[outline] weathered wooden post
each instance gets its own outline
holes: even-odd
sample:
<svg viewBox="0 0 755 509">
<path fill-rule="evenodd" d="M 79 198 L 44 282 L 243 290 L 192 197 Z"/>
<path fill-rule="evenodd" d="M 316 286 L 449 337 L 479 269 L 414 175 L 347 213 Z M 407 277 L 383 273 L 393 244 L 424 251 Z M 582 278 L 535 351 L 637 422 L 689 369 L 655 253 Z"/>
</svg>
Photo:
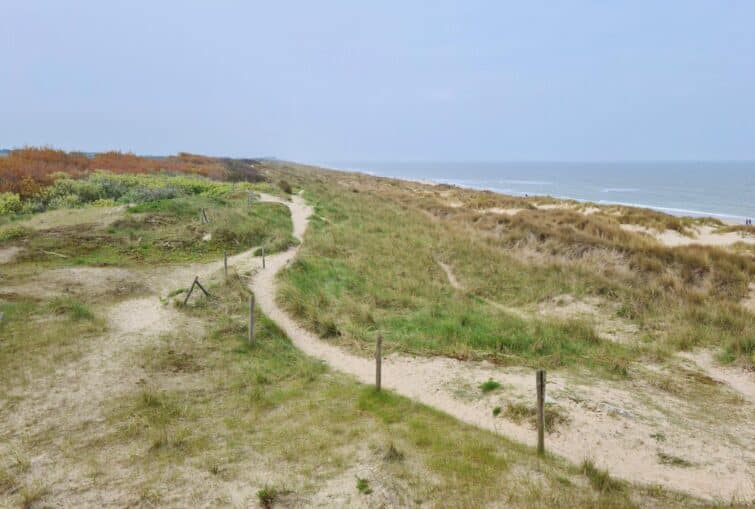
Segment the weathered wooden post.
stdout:
<svg viewBox="0 0 755 509">
<path fill-rule="evenodd" d="M 265 247 L 263 244 L 262 249 L 262 268 L 264 269 L 266 265 L 265 256 Z"/>
<path fill-rule="evenodd" d="M 225 277 L 227 280 L 228 276 L 228 261 L 227 252 L 224 251 L 224 269 Z"/>
<path fill-rule="evenodd" d="M 539 455 L 544 455 L 545 451 L 544 444 L 544 438 L 545 418 L 544 411 L 545 389 L 546 380 L 545 375 L 545 370 L 541 369 L 538 369 L 536 375 L 537 401 L 537 428 L 538 438 L 537 451 Z"/>
<path fill-rule="evenodd" d="M 183 303 L 184 306 L 186 306 L 196 284 L 197 284 L 198 280 L 198 276 L 197 276 L 192 283 L 189 290 L 188 290 L 187 294 Z"/>
<path fill-rule="evenodd" d="M 375 362 L 376 360 L 376 390 L 379 391 L 381 390 L 381 379 L 382 357 L 382 336 L 378 334 L 376 341 Z"/>
<path fill-rule="evenodd" d="M 255 299 L 252 293 L 249 297 L 249 315 L 248 336 L 248 340 L 250 347 L 253 343 L 254 329 L 254 311 Z"/>
</svg>

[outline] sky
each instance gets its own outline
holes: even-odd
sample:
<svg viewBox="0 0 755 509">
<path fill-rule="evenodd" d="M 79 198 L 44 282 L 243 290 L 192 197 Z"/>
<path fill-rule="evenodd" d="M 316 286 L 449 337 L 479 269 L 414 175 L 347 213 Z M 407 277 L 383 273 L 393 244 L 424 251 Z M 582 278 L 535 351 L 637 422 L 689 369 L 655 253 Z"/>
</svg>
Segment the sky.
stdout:
<svg viewBox="0 0 755 509">
<path fill-rule="evenodd" d="M 181 151 L 228 156 L 270 156 L 301 161 L 478 161 L 755 160 L 755 1 L 670 1 L 379 1 L 154 1 L 0 0 L 0 147 L 47 145 L 70 150 L 121 150 L 154 155 Z"/>
</svg>

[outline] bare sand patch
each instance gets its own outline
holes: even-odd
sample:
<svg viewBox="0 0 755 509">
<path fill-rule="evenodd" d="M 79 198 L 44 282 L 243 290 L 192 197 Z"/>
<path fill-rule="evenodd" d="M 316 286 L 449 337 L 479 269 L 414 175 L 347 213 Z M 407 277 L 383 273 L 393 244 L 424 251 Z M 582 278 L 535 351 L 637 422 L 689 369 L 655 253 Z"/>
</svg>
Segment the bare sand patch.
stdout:
<svg viewBox="0 0 755 509">
<path fill-rule="evenodd" d="M 14 246 L 4 248 L 0 248 L 0 264 L 6 264 L 12 262 L 19 253 L 23 251 L 23 248 Z"/>
<path fill-rule="evenodd" d="M 485 209 L 484 208 L 484 212 L 489 213 L 501 215 L 513 216 L 526 209 L 521 208 L 508 208 L 493 207 Z"/>
<path fill-rule="evenodd" d="M 46 375 L 30 379 L 28 384 L 8 389 L 19 402 L 2 419 L 0 434 L 7 443 L 0 446 L 0 455 L 7 454 L 11 444 L 38 444 L 25 452 L 29 458 L 31 478 L 25 479 L 25 485 L 38 479 L 47 489 L 45 500 L 64 507 L 91 506 L 127 506 L 133 496 L 120 488 L 97 493 L 87 489 L 92 483 L 92 466 L 71 459 L 70 450 L 85 433 L 89 441 L 114 431 L 102 424 L 106 421 L 107 401 L 135 391 L 145 382 L 146 374 L 140 366 L 134 364 L 134 355 L 165 333 L 200 334 L 203 329 L 193 320 L 182 315 L 153 294 L 124 300 L 97 308 L 96 313 L 107 320 L 108 328 L 105 334 L 80 343 L 84 355 L 73 363 L 53 365 Z M 50 284 L 41 291 L 61 291 L 60 285 L 76 286 L 75 291 L 97 296 L 111 293 L 110 285 L 123 281 L 138 281 L 138 275 L 131 271 L 122 269 L 74 268 L 53 270 L 39 276 L 39 282 Z M 120 466 L 114 465 L 114 470 L 100 475 L 118 477 Z M 37 296 L 41 289 L 36 286 Z"/>
<path fill-rule="evenodd" d="M 37 275 L 16 286 L 6 286 L 0 289 L 0 295 L 7 292 L 17 293 L 21 295 L 51 297 L 65 295 L 97 297 L 130 295 L 147 291 L 147 287 L 138 273 L 132 270 L 112 267 L 72 267 L 51 270 Z"/>
<path fill-rule="evenodd" d="M 720 232 L 719 229 L 708 225 L 693 227 L 691 235 L 685 235 L 675 230 L 667 230 L 660 232 L 640 225 L 632 224 L 621 224 L 620 227 L 627 231 L 645 234 L 656 240 L 662 244 L 671 247 L 693 245 L 701 245 L 723 247 L 730 246 L 738 243 L 755 244 L 755 235 L 743 231 L 725 232 Z"/>
<path fill-rule="evenodd" d="M 591 323 L 600 336 L 619 343 L 630 343 L 640 332 L 637 326 L 617 316 L 617 305 L 594 296 L 588 296 L 578 299 L 571 295 L 561 295 L 541 303 L 538 307 L 538 312 L 543 315 L 563 319 L 582 319 Z"/>
<path fill-rule="evenodd" d="M 565 202 L 560 203 L 533 204 L 534 208 L 540 210 L 571 210 L 586 215 L 590 215 L 602 212 L 601 208 L 593 206 L 586 206 Z M 528 210 L 525 208 L 511 208 L 491 207 L 483 210 L 488 213 L 511 216 L 515 215 L 524 210 Z"/>
<path fill-rule="evenodd" d="M 86 224 L 91 224 L 101 228 L 106 227 L 123 218 L 126 210 L 126 206 L 119 206 L 115 207 L 89 207 L 73 209 L 60 209 L 48 211 L 38 214 L 27 220 L 17 223 L 22 226 L 37 230 L 42 230 Z"/>
</svg>

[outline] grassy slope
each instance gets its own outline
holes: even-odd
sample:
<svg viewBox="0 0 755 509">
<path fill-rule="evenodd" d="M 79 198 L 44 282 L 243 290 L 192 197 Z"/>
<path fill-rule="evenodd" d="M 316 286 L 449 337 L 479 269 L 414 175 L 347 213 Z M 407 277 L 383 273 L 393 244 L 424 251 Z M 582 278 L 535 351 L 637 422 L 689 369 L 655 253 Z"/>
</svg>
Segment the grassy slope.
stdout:
<svg viewBox="0 0 755 509">
<path fill-rule="evenodd" d="M 207 324 L 208 332 L 197 337 L 168 334 L 123 362 L 143 370 L 148 384 L 131 388 L 129 394 L 106 403 L 106 421 L 68 430 L 62 449 L 53 451 L 56 426 L 33 435 L 0 431 L 0 505 L 44 503 L 47 498 L 67 493 L 68 485 L 48 486 L 37 474 L 46 468 L 45 457 L 61 454 L 64 462 L 87 470 L 88 480 L 84 491 L 121 496 L 120 501 L 138 505 L 229 505 L 228 494 L 246 486 L 267 486 L 266 493 L 284 503 L 300 503 L 341 475 L 357 494 L 357 472 L 376 493 L 356 496 L 381 497 L 397 506 L 474 507 L 491 504 L 520 507 L 631 507 L 640 506 L 695 507 L 704 503 L 657 489 L 646 489 L 612 480 L 588 464 L 576 468 L 554 458 L 538 459 L 531 450 L 469 426 L 389 393 L 377 394 L 301 355 L 264 316 L 259 316 L 255 346 L 245 344 L 245 287 L 236 278 L 226 284 L 218 278 L 208 283 L 219 300 L 200 300 L 182 311 Z M 1 301 L 6 318 L 0 326 L 0 369 L 4 391 L 0 407 L 9 412 L 24 394 L 24 376 L 47 371 L 52 362 L 60 371 L 89 349 L 88 336 L 101 333 L 107 298 L 85 303 L 63 299 L 50 304 L 17 296 Z M 111 262 L 133 263 L 124 252 Z"/>
<path fill-rule="evenodd" d="M 490 358 L 499 362 L 554 366 L 586 363 L 607 373 L 625 374 L 627 362 L 647 356 L 659 358 L 674 350 L 701 344 L 723 348 L 723 360 L 754 364 L 755 317 L 738 305 L 755 273 L 755 262 L 748 257 L 704 247 L 664 248 L 620 229 L 616 219 L 608 215 L 585 216 L 568 210 L 526 210 L 513 218 L 475 211 L 488 207 L 532 208 L 529 201 L 476 192 L 450 190 L 452 198 L 443 198 L 441 189 L 369 177 L 310 171 L 297 166 L 294 171 L 282 166 L 277 170 L 304 185 L 318 212 L 298 261 L 283 276 L 283 298 L 288 308 L 324 337 L 359 346 L 371 344 L 375 335 L 383 332 L 391 348 L 414 352 Z M 628 348 L 599 339 L 589 325 L 576 321 L 562 322 L 537 318 L 527 320 L 491 307 L 477 297 L 487 298 L 509 306 L 533 305 L 561 294 L 592 295 L 617 304 L 616 316 L 639 327 L 641 341 Z M 467 292 L 454 292 L 436 260 L 451 264 Z M 626 215 L 655 224 L 661 222 L 656 213 L 634 210 Z M 448 206 L 454 198 L 468 207 Z"/>
</svg>

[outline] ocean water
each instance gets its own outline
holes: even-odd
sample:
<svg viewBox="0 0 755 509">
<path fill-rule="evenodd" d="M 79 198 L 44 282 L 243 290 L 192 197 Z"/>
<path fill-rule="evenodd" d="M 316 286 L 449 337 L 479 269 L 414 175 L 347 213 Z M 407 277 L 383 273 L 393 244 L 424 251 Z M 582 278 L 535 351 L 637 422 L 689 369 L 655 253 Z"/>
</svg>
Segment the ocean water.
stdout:
<svg viewBox="0 0 755 509">
<path fill-rule="evenodd" d="M 515 195 L 542 195 L 608 204 L 623 204 L 651 208 L 678 215 L 693 216 L 710 216 L 743 223 L 746 217 L 755 219 L 755 161 L 749 162 L 621 162 L 614 163 L 528 162 L 522 163 L 504 162 L 434 163 L 410 162 L 338 162 L 322 165 L 327 167 L 357 171 L 382 176 L 445 183 Z"/>
</svg>

